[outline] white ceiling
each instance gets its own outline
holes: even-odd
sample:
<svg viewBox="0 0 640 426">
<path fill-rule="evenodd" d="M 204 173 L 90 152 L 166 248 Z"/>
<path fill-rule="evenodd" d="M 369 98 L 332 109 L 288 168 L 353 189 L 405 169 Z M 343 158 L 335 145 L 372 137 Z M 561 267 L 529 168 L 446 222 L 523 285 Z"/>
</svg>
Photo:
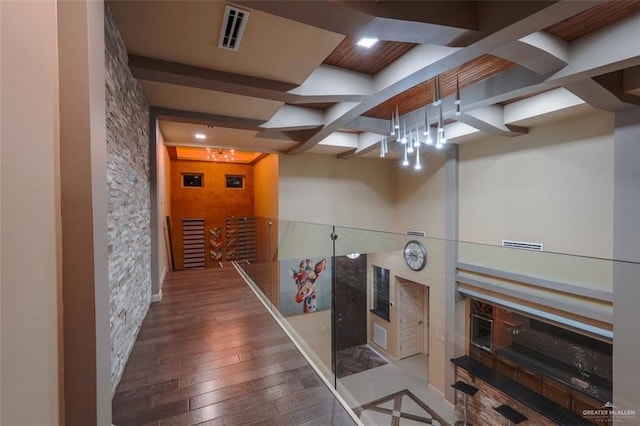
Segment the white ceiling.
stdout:
<svg viewBox="0 0 640 426">
<path fill-rule="evenodd" d="M 345 156 L 358 155 L 377 157 L 381 136 L 389 127 L 388 121 L 374 119 L 358 120 L 366 111 L 422 82 L 485 54 L 500 55 L 521 65 L 462 90 L 463 116 L 454 117 L 452 99 L 445 99 L 444 117 L 458 120 L 445 127 L 450 143 L 473 142 L 488 133 L 513 137 L 547 121 L 597 108 L 614 111 L 638 104 L 640 44 L 640 14 L 635 14 L 569 43 L 545 33 L 543 29 L 590 8 L 599 2 L 539 2 L 530 13 L 507 6 L 518 2 L 501 2 L 505 15 L 486 22 L 476 16 L 462 19 L 476 24 L 462 29 L 454 19 L 450 26 L 444 26 L 445 17 L 433 16 L 433 22 L 424 22 L 423 43 L 374 76 L 321 64 L 346 36 L 375 30 L 405 42 L 409 31 L 422 31 L 421 23 L 398 18 L 400 11 L 394 15 L 394 2 L 378 2 L 388 16 L 372 16 L 345 2 L 283 2 L 271 1 L 234 3 L 251 12 L 238 52 L 217 48 L 226 3 L 221 1 L 166 1 L 109 1 L 129 54 L 144 58 L 142 63 L 130 57 L 130 64 L 152 106 L 160 115 L 160 129 L 168 145 L 224 147 L 261 152 L 314 153 Z M 619 71 L 624 75 L 624 92 L 618 93 L 597 79 L 600 75 Z M 412 126 L 422 124 L 423 111 L 415 111 L 402 117 Z M 334 102 L 328 110 L 309 108 L 315 102 Z M 428 8 L 430 2 L 415 2 L 413 8 Z M 195 140 L 194 133 L 206 133 L 206 141 Z M 453 41 L 465 36 L 466 42 Z"/>
</svg>

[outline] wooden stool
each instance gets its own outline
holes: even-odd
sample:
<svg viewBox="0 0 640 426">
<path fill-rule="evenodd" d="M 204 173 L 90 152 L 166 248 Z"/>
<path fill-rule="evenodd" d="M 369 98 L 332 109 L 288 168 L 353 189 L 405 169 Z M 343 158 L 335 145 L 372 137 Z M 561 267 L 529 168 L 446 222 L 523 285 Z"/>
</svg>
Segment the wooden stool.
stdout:
<svg viewBox="0 0 640 426">
<path fill-rule="evenodd" d="M 456 421 L 454 425 L 468 425 L 467 418 L 467 396 L 474 396 L 479 389 L 466 383 L 461 381 L 457 381 L 457 382 L 451 385 L 455 389 L 463 393 L 463 403 L 464 421 Z"/>
<path fill-rule="evenodd" d="M 507 426 L 511 426 L 512 422 L 515 424 L 518 424 L 528 419 L 522 414 L 514 409 L 508 405 L 504 404 L 498 407 L 494 407 L 494 410 L 499 413 L 508 420 Z"/>
</svg>

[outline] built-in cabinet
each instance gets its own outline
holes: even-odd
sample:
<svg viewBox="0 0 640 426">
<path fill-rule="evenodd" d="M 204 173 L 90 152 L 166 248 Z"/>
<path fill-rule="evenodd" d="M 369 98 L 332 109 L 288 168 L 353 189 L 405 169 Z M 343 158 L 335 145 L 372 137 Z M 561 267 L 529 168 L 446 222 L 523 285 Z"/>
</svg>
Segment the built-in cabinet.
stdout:
<svg viewBox="0 0 640 426">
<path fill-rule="evenodd" d="M 482 363 L 482 364 L 491 368 L 495 368 L 494 365 L 494 356 L 490 353 L 482 349 L 478 348 L 474 346 L 470 346 L 470 354 L 471 358 L 477 361 Z"/>
<path fill-rule="evenodd" d="M 517 381 L 517 364 L 510 360 L 503 358 L 497 357 L 496 368 L 498 373 L 512 380 Z"/>
<path fill-rule="evenodd" d="M 568 385 L 567 378 L 562 379 L 546 373 L 551 368 L 542 368 L 541 365 L 549 365 L 555 368 L 559 368 L 554 361 L 546 362 L 537 358 L 533 361 L 524 354 L 514 350 L 526 335 L 534 321 L 522 316 L 499 307 L 473 300 L 470 305 L 469 328 L 469 345 L 468 353 L 469 357 L 485 366 L 493 369 L 501 376 L 508 378 L 537 393 L 580 416 L 584 414 L 586 410 L 602 410 L 603 401 L 589 396 L 576 387 Z M 570 364 L 568 368 L 570 373 L 576 375 L 572 380 L 581 378 L 580 371 L 571 371 L 574 366 Z M 607 420 L 589 419 L 596 424 L 603 425 L 610 424 Z M 586 386 L 591 384 L 581 380 L 576 380 Z M 491 340 L 487 341 L 486 336 L 490 336 Z"/>
<path fill-rule="evenodd" d="M 526 387 L 542 395 L 542 385 L 543 379 L 542 375 L 520 366 L 518 366 L 516 372 L 516 381 Z"/>
<path fill-rule="evenodd" d="M 571 389 L 564 385 L 548 377 L 543 377 L 542 386 L 542 395 L 567 409 L 572 409 L 572 396 Z"/>
<path fill-rule="evenodd" d="M 572 392 L 571 408 L 574 413 L 581 415 L 583 414 L 585 410 L 602 410 L 602 403 L 595 399 L 583 394 L 579 392 Z M 606 420 L 591 419 L 594 424 L 601 425 L 610 425 L 614 422 Z"/>
</svg>

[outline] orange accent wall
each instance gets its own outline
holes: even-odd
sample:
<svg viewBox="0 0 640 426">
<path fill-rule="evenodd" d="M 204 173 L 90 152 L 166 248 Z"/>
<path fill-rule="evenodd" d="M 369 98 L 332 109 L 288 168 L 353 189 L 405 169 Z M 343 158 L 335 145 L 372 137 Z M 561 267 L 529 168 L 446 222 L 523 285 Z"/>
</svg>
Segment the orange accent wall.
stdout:
<svg viewBox="0 0 640 426">
<path fill-rule="evenodd" d="M 258 271 L 253 271 L 254 280 L 266 296 L 270 299 L 274 306 L 279 307 L 279 264 L 277 260 L 279 188 L 278 182 L 279 170 L 279 156 L 275 154 L 268 154 L 255 164 L 255 214 L 258 219 L 257 235 L 258 239 L 258 262 L 265 266 L 269 265 L 269 268 L 263 268 Z M 271 226 L 267 225 L 271 221 Z"/>
<path fill-rule="evenodd" d="M 252 165 L 223 163 L 173 160 L 171 164 L 171 213 L 172 231 L 175 263 L 176 269 L 183 269 L 182 234 L 182 220 L 186 218 L 205 218 L 205 255 L 207 267 L 217 266 L 217 262 L 211 261 L 209 253 L 209 242 L 208 233 L 210 229 L 220 226 L 225 233 L 225 218 L 230 217 L 254 216 L 254 170 Z M 203 173 L 203 188 L 183 187 L 182 173 Z M 245 175 L 244 188 L 226 188 L 226 175 Z M 226 252 L 221 259 L 226 261 Z"/>
</svg>

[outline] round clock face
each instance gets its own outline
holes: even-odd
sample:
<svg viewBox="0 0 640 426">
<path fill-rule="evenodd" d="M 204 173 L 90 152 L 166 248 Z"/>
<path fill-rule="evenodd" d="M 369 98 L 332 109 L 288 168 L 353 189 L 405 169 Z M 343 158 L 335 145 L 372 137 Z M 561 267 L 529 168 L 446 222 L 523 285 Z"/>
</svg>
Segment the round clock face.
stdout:
<svg viewBox="0 0 640 426">
<path fill-rule="evenodd" d="M 408 242 L 405 246 L 404 253 L 404 258 L 406 263 L 409 268 L 415 271 L 419 271 L 423 269 L 426 265 L 427 261 L 427 255 L 426 250 L 423 244 L 418 241 L 413 240 Z"/>
</svg>

